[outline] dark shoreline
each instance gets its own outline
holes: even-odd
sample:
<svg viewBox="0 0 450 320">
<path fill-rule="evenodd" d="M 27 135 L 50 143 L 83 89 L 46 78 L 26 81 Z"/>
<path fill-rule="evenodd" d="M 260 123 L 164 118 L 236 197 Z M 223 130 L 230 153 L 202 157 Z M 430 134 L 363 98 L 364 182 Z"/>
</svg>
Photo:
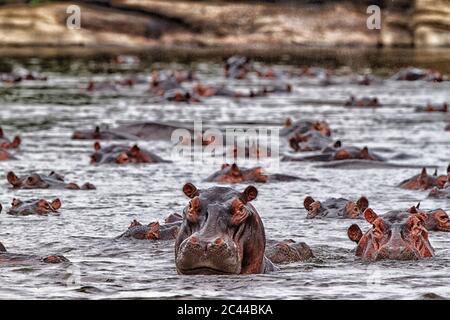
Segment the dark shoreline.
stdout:
<svg viewBox="0 0 450 320">
<path fill-rule="evenodd" d="M 163 62 L 172 62 L 189 63 L 193 61 L 215 61 L 220 62 L 225 58 L 235 54 L 245 55 L 257 61 L 305 66 L 320 65 L 333 67 L 346 65 L 354 69 L 371 68 L 379 70 L 411 66 L 437 69 L 446 73 L 450 73 L 450 48 L 432 48 L 428 49 L 400 48 L 378 48 L 359 46 L 361 47 L 314 47 L 297 45 L 295 46 L 235 46 L 231 47 L 213 46 L 204 47 L 182 46 L 147 46 L 143 47 L 111 46 L 30 46 L 0 47 L 0 59 L 26 60 L 31 58 L 48 59 L 82 59 L 105 60 L 121 54 L 137 55 L 142 61 Z"/>
</svg>

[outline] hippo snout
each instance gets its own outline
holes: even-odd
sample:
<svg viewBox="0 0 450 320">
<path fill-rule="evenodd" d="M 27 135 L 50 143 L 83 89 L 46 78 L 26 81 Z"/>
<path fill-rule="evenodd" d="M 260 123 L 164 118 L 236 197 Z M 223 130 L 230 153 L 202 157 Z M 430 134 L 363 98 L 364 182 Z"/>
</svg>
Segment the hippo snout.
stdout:
<svg viewBox="0 0 450 320">
<path fill-rule="evenodd" d="M 228 237 L 224 236 L 220 236 L 209 238 L 202 237 L 198 235 L 194 234 L 181 243 L 178 254 L 176 258 L 177 271 L 182 274 L 240 274 L 241 265 L 237 248 L 234 242 Z"/>
<path fill-rule="evenodd" d="M 384 246 L 382 247 L 381 247 L 376 257 L 376 260 L 390 259 L 393 260 L 416 260 L 420 259 L 420 255 L 417 251 L 410 247 L 406 246 L 398 246 L 394 247 L 390 246 Z"/>
</svg>

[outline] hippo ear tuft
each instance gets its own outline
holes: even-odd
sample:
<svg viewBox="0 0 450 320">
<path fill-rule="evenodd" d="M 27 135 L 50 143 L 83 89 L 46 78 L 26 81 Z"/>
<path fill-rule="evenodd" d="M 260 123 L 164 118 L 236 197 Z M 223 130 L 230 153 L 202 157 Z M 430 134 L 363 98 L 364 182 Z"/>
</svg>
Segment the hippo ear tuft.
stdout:
<svg viewBox="0 0 450 320">
<path fill-rule="evenodd" d="M 378 217 L 378 216 L 371 208 L 367 208 L 364 212 L 364 216 L 367 222 L 371 223 L 372 224 Z"/>
<path fill-rule="evenodd" d="M 357 200 L 356 204 L 361 213 L 362 212 L 369 207 L 369 201 L 367 197 L 363 196 L 362 196 Z"/>
<path fill-rule="evenodd" d="M 357 224 L 353 224 L 348 228 L 347 233 L 347 234 L 350 240 L 355 242 L 358 243 L 359 243 L 360 239 L 362 238 L 363 234 L 360 228 Z"/>
<path fill-rule="evenodd" d="M 315 201 L 311 196 L 307 196 L 304 200 L 304 208 L 309 211 L 310 209 L 311 211 L 311 204 L 315 202 Z"/>
<path fill-rule="evenodd" d="M 192 199 L 192 198 L 199 195 L 199 192 L 196 186 L 191 183 L 186 183 L 183 187 L 183 191 L 186 196 Z"/>
<path fill-rule="evenodd" d="M 250 202 L 256 198 L 258 194 L 258 191 L 256 187 L 252 186 L 248 186 L 244 191 L 241 198 L 242 199 L 244 203 Z"/>
</svg>

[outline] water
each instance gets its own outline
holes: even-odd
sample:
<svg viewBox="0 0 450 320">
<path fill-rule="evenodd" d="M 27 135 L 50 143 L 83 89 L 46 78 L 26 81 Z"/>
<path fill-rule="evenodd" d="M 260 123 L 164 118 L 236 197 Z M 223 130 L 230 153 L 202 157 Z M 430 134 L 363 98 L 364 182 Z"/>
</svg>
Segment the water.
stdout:
<svg viewBox="0 0 450 320">
<path fill-rule="evenodd" d="M 9 136 L 20 133 L 23 143 L 16 161 L 0 162 L 2 173 L 13 169 L 18 175 L 34 170 L 44 173 L 54 170 L 65 174 L 67 180 L 82 183 L 90 181 L 98 187 L 93 191 L 46 190 L 12 190 L 3 179 L 0 201 L 6 209 L 13 198 L 59 197 L 62 201 L 61 215 L 45 217 L 16 217 L 0 214 L 0 241 L 12 252 L 43 255 L 61 253 L 72 261 L 68 265 L 0 266 L 0 298 L 77 298 L 86 299 L 121 298 L 182 298 L 329 299 L 338 298 L 361 299 L 419 299 L 432 294 L 450 298 L 450 239 L 447 233 L 431 233 L 430 240 L 436 251 L 436 257 L 428 260 L 409 262 L 386 261 L 368 264 L 354 257 L 354 244 L 347 239 L 346 230 L 352 221 L 322 220 L 306 220 L 302 203 L 306 194 L 323 201 L 327 197 L 348 197 L 355 199 L 364 193 L 377 213 L 383 213 L 392 209 L 405 209 L 421 201 L 421 208 L 430 209 L 441 207 L 450 212 L 449 200 L 426 199 L 427 192 L 403 190 L 395 187 L 400 181 L 418 173 L 419 169 L 377 169 L 361 170 L 316 168 L 310 163 L 281 163 L 278 172 L 321 180 L 258 185 L 259 198 L 254 202 L 264 222 L 268 238 L 306 241 L 317 256 L 312 261 L 281 266 L 280 271 L 265 275 L 235 276 L 180 276 L 175 272 L 173 241 L 157 242 L 114 240 L 135 218 L 145 223 L 163 218 L 170 213 L 181 211 L 187 201 L 180 189 L 188 180 L 203 188 L 213 185 L 201 181 L 219 167 L 210 158 L 205 165 L 195 167 L 181 161 L 169 164 L 126 166 L 92 166 L 88 164 L 94 141 L 76 141 L 69 138 L 75 129 L 90 128 L 99 123 L 114 125 L 120 122 L 144 119 L 192 123 L 195 119 L 224 126 L 245 121 L 277 127 L 288 117 L 296 119 L 323 119 L 329 122 L 335 136 L 346 143 L 373 148 L 389 148 L 412 157 L 397 162 L 421 165 L 437 165 L 442 173 L 450 160 L 450 133 L 442 131 L 450 119 L 448 114 L 416 114 L 413 109 L 428 102 L 450 102 L 450 83 L 412 83 L 386 81 L 382 84 L 365 87 L 348 83 L 348 77 L 339 78 L 339 84 L 323 87 L 297 77 L 288 80 L 295 86 L 292 95 L 277 94 L 264 98 L 233 100 L 215 97 L 196 104 L 156 103 L 145 91 L 145 83 L 128 89 L 90 93 L 84 89 L 89 79 L 117 79 L 131 73 L 144 78 L 153 67 L 170 68 L 187 67 L 198 70 L 198 76 L 207 83 L 225 83 L 237 89 L 259 86 L 268 80 L 227 81 L 222 78 L 219 58 L 204 57 L 188 64 L 170 63 L 152 55 L 136 68 L 118 68 L 97 57 L 52 59 L 1 58 L 2 71 L 22 65 L 49 76 L 49 82 L 24 83 L 13 87 L 0 85 L 0 123 Z M 384 106 L 375 110 L 344 109 L 340 105 L 350 96 L 377 96 Z M 170 158 L 172 148 L 169 142 L 139 142 L 140 146 L 149 148 L 165 158 Z M 286 60 L 277 62 L 277 69 L 298 70 Z M 410 61 L 412 55 L 408 53 L 390 57 L 391 61 Z M 379 68 L 379 61 L 373 67 L 381 73 L 396 70 L 393 66 Z M 449 65 L 438 59 L 441 69 L 450 69 Z M 359 222 L 365 231 L 369 227 L 367 223 Z M 345 54 L 344 64 L 352 60 Z M 236 185 L 242 191 L 246 185 Z"/>
</svg>

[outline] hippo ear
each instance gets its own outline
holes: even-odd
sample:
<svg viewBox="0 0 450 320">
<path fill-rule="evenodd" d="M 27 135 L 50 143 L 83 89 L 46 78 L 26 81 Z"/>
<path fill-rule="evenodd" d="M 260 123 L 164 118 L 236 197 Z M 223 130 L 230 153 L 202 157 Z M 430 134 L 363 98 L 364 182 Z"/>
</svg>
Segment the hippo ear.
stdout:
<svg viewBox="0 0 450 320">
<path fill-rule="evenodd" d="M 99 134 L 100 132 L 100 126 L 97 125 L 95 128 L 95 130 L 94 130 L 96 134 Z"/>
<path fill-rule="evenodd" d="M 233 163 L 231 167 L 231 172 L 232 174 L 237 176 L 240 175 L 240 170 L 236 163 Z"/>
<path fill-rule="evenodd" d="M 353 224 L 348 228 L 347 233 L 347 234 L 350 240 L 355 242 L 358 243 L 359 243 L 360 239 L 362 238 L 363 234 L 360 228 L 357 224 Z"/>
<path fill-rule="evenodd" d="M 359 198 L 356 203 L 357 206 L 360 211 L 361 212 L 362 212 L 369 207 L 369 202 L 367 198 L 368 197 L 363 196 Z"/>
<path fill-rule="evenodd" d="M 244 191 L 241 196 L 241 200 L 245 203 L 250 202 L 256 198 L 258 194 L 257 188 L 253 186 L 248 186 Z"/>
<path fill-rule="evenodd" d="M 0 138 L 3 138 L 4 137 L 4 133 L 2 127 L 0 127 Z"/>
<path fill-rule="evenodd" d="M 186 183 L 183 187 L 183 191 L 186 196 L 192 199 L 193 198 L 199 195 L 199 192 L 196 186 L 191 183 Z"/>
<path fill-rule="evenodd" d="M 425 167 L 424 167 L 421 172 L 420 177 L 421 178 L 426 178 L 427 176 L 427 171 Z"/>
<path fill-rule="evenodd" d="M 292 120 L 291 118 L 287 118 L 285 121 L 284 127 L 285 126 L 287 128 L 292 126 Z"/>
<path fill-rule="evenodd" d="M 310 209 L 311 211 L 311 204 L 315 202 L 315 201 L 311 196 L 307 196 L 304 200 L 304 208 L 309 211 Z"/>
<path fill-rule="evenodd" d="M 95 151 L 99 151 L 101 149 L 101 145 L 100 142 L 96 141 L 94 144 L 94 149 Z"/>
<path fill-rule="evenodd" d="M 363 158 L 367 158 L 371 155 L 369 155 L 369 150 L 367 146 L 365 146 L 361 151 L 361 155 Z"/>
<path fill-rule="evenodd" d="M 131 149 L 130 150 L 130 151 L 132 155 L 136 155 L 141 151 L 137 144 L 136 144 L 134 145 L 133 145 Z"/>
<path fill-rule="evenodd" d="M 55 210 L 58 210 L 61 206 L 61 202 L 59 198 L 54 199 L 51 203 L 51 207 Z"/>
<path fill-rule="evenodd" d="M 367 208 L 364 212 L 364 216 L 367 222 L 371 223 L 372 224 L 378 217 L 378 216 L 371 208 Z"/>
<path fill-rule="evenodd" d="M 447 173 L 450 174 L 450 163 L 447 168 Z"/>
<path fill-rule="evenodd" d="M 334 143 L 333 147 L 334 145 L 334 148 L 341 148 L 342 146 L 342 142 L 339 140 L 338 140 Z"/>
<path fill-rule="evenodd" d="M 412 206 L 412 207 L 408 209 L 408 212 L 412 214 L 415 214 L 419 212 L 420 211 L 418 211 L 416 206 Z"/>
<path fill-rule="evenodd" d="M 11 171 L 7 173 L 7 179 L 9 183 L 15 187 L 17 187 L 21 185 L 21 181 L 20 180 L 14 173 L 14 172 Z"/>
</svg>

